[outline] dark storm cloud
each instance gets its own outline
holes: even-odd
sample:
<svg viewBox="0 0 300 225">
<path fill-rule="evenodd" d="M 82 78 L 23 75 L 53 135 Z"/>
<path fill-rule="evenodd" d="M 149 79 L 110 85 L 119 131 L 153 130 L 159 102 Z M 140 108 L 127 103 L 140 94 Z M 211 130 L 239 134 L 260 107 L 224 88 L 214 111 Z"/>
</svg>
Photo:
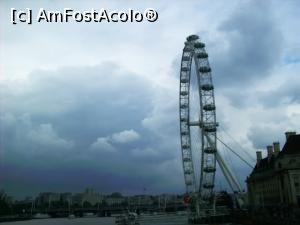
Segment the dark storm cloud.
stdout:
<svg viewBox="0 0 300 225">
<path fill-rule="evenodd" d="M 217 94 L 226 95 L 232 104 L 237 107 L 251 107 L 253 103 L 251 96 L 255 94 L 253 89 L 258 83 L 271 75 L 278 66 L 283 56 L 283 48 L 284 40 L 282 32 L 278 26 L 278 22 L 274 17 L 274 13 L 271 5 L 269 1 L 247 1 L 238 5 L 232 13 L 228 17 L 224 18 L 223 22 L 219 25 L 217 30 L 209 31 L 201 31 L 198 33 L 200 38 L 206 45 L 206 51 L 208 52 Z M 179 78 L 179 67 L 181 58 L 180 51 L 172 63 L 172 74 Z"/>
<path fill-rule="evenodd" d="M 224 36 L 224 40 L 220 40 L 223 50 L 222 54 L 215 56 L 213 63 L 215 70 L 216 80 L 219 85 L 241 85 L 245 86 L 246 83 L 266 77 L 274 67 L 281 57 L 283 37 L 275 21 L 268 1 L 249 1 L 249 2 L 238 7 L 230 18 L 224 21 L 219 28 Z"/>
<path fill-rule="evenodd" d="M 29 183 L 37 183 L 38 187 L 49 187 L 48 179 L 50 176 L 57 191 L 71 189 L 74 183 L 79 187 L 92 185 L 106 192 L 120 188 L 125 192 L 132 191 L 133 182 L 136 186 L 142 179 L 144 184 L 154 191 L 166 190 L 170 183 L 176 182 L 177 177 L 170 176 L 171 170 L 165 170 L 166 166 L 178 167 L 179 163 L 175 159 L 178 155 L 173 151 L 177 143 L 164 138 L 174 133 L 174 128 L 169 127 L 170 120 L 166 114 L 173 109 L 173 104 L 165 102 L 168 98 L 157 99 L 156 93 L 163 92 L 168 96 L 164 90 L 154 90 L 154 86 L 138 75 L 125 71 L 113 63 L 103 63 L 102 65 L 91 67 L 71 67 L 61 68 L 54 71 L 36 71 L 30 74 L 29 79 L 18 85 L 19 90 L 15 92 L 15 86 L 6 85 L 4 106 L 0 113 L 2 134 L 4 141 L 1 145 L 4 158 L 2 176 L 6 181 L 4 184 L 11 187 L 13 183 L 32 193 Z M 8 168 L 16 168 L 24 167 L 25 176 L 30 176 L 30 182 L 19 179 Z M 164 188 L 159 182 L 169 179 Z M 109 182 L 104 183 L 106 173 L 110 177 Z M 65 177 L 66 181 L 62 183 L 61 177 Z M 181 171 L 175 169 L 176 173 L 180 175 Z M 77 177 L 73 174 L 82 174 Z"/>
<path fill-rule="evenodd" d="M 120 191 L 132 194 L 141 192 L 144 186 L 151 186 L 152 179 L 149 179 L 149 176 L 143 176 L 139 175 L 134 177 L 125 176 L 121 174 L 113 173 L 106 171 L 101 171 L 91 168 L 56 168 L 46 169 L 43 167 L 33 170 L 31 168 L 15 166 L 5 166 L 2 168 L 10 173 L 4 175 L 5 182 L 5 186 L 9 188 L 10 191 L 17 193 L 24 193 L 25 190 L 29 195 L 44 191 L 50 191 L 55 192 L 59 191 L 63 192 L 67 192 L 71 191 L 76 192 L 82 192 L 88 185 L 94 188 L 98 191 L 107 194 L 116 191 Z M 46 175 L 48 179 L 44 179 Z"/>
<path fill-rule="evenodd" d="M 274 6 L 268 1 L 249 1 L 245 4 L 239 4 L 234 13 L 219 26 L 218 40 L 212 40 L 207 43 L 207 49 L 210 49 L 210 58 L 216 90 L 216 99 L 217 105 L 225 105 L 217 100 L 221 97 L 230 103 L 230 107 L 218 107 L 218 118 L 221 124 L 227 121 L 231 122 L 228 127 L 232 128 L 235 120 L 244 125 L 239 131 L 245 134 L 246 141 L 250 141 L 250 150 L 252 144 L 252 155 L 258 149 L 263 149 L 274 141 L 280 141 L 283 145 L 285 141 L 284 132 L 297 126 L 296 120 L 293 124 L 290 117 L 287 112 L 287 106 L 299 103 L 299 79 L 295 76 L 290 76 L 288 68 L 283 69 L 284 61 L 284 51 L 287 45 L 286 38 L 286 33 L 283 33 L 275 16 Z M 235 112 L 236 118 L 227 111 Z M 239 117 L 239 115 L 248 115 L 248 116 Z M 283 77 L 287 79 L 282 82 Z M 296 75 L 294 70 L 292 75 Z"/>
<path fill-rule="evenodd" d="M 285 83 L 283 82 L 275 88 L 271 79 L 279 66 L 283 70 L 282 74 L 287 74 L 281 63 L 290 63 L 297 64 L 297 49 L 288 37 L 292 36 L 298 40 L 298 35 L 291 34 L 290 22 L 297 21 L 297 7 L 292 6 L 296 15 L 290 16 L 290 3 L 285 3 L 286 9 L 281 12 L 282 8 L 267 1 L 250 1 L 225 4 L 207 1 L 208 8 L 185 2 L 178 5 L 163 5 L 161 20 L 154 24 L 118 25 L 67 24 L 60 26 L 35 26 L 29 27 L 17 26 L 4 35 L 6 53 L 3 59 L 4 82 L 0 78 L 0 108 L 1 186 L 10 194 L 20 196 L 45 191 L 80 191 L 89 185 L 102 192 L 121 191 L 125 193 L 140 193 L 145 185 L 149 192 L 182 192 L 184 188 L 179 138 L 178 115 L 178 84 L 181 54 L 186 34 L 199 30 L 200 39 L 205 43 L 212 69 L 215 86 L 218 123 L 223 127 L 255 156 L 255 148 L 263 148 L 271 142 L 284 139 L 283 134 L 287 127 L 298 127 L 299 119 L 287 115 L 287 106 L 299 103 L 297 84 L 299 83 L 296 78 Z M 233 157 L 232 165 L 241 182 L 250 171 L 238 160 Z M 281 61 L 283 44 L 288 44 L 290 49 Z M 224 181 L 224 177 L 218 173 L 216 185 Z M 269 92 L 262 90 L 261 85 L 272 86 Z M 178 17 L 183 8 L 188 12 L 185 17 Z M 75 8 L 81 9 L 88 7 L 86 3 Z M 9 22 L 4 15 L 5 26 L 9 28 Z M 52 70 L 39 70 L 35 68 L 57 68 Z M 101 63 L 111 59 L 116 63 Z M 239 6 L 232 12 L 232 5 Z M 225 140 L 231 147 L 233 142 Z M 240 151 L 239 146 L 234 146 L 235 150 Z M 45 54 L 41 58 L 41 48 Z M 295 69 L 294 74 L 298 74 L 299 69 Z M 124 69 L 134 70 L 137 74 Z M 116 27 L 120 34 L 116 36 Z M 169 69 L 171 63 L 174 70 Z M 27 79 L 27 71 L 31 71 Z M 281 32 L 282 26 L 285 32 Z"/>
</svg>

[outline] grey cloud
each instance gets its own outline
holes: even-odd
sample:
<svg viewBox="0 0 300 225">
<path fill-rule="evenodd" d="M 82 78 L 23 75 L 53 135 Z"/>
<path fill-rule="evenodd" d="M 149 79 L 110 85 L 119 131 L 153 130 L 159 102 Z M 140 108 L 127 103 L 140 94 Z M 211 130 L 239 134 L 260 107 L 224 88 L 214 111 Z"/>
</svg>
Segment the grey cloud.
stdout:
<svg viewBox="0 0 300 225">
<path fill-rule="evenodd" d="M 253 87 L 266 78 L 272 75 L 283 58 L 283 54 L 284 38 L 281 30 L 279 29 L 278 22 L 275 18 L 272 6 L 268 1 L 247 1 L 236 6 L 234 11 L 225 18 L 223 22 L 219 25 L 217 30 L 212 29 L 210 32 L 202 31 L 198 32 L 201 39 L 206 45 L 206 50 L 209 55 L 209 59 L 212 69 L 213 79 L 216 88 L 216 92 L 227 97 L 233 106 L 241 108 L 251 107 L 256 100 Z M 179 77 L 180 54 L 172 61 L 172 73 Z"/>
<path fill-rule="evenodd" d="M 275 107 L 279 105 L 286 106 L 292 104 L 296 104 L 300 103 L 300 88 L 299 90 L 300 83 L 300 79 L 296 76 L 291 78 L 287 77 L 287 80 L 280 85 L 274 89 L 267 92 L 262 92 L 258 94 L 258 101 L 266 107 Z"/>
<path fill-rule="evenodd" d="M 137 132 L 132 129 L 128 130 L 125 130 L 120 132 L 114 133 L 112 135 L 105 137 L 98 137 L 96 141 L 91 144 L 90 148 L 93 150 L 105 151 L 110 152 L 114 152 L 116 151 L 116 147 L 113 145 L 116 143 L 123 144 L 134 141 L 138 140 L 140 137 L 140 136 Z"/>
<path fill-rule="evenodd" d="M 52 27 L 48 26 L 36 27 L 30 30 L 20 27 L 6 34 L 6 48 L 12 55 L 6 56 L 6 77 L 11 72 L 29 71 L 33 68 L 57 68 L 52 70 L 35 70 L 29 74 L 27 80 L 14 80 L 13 83 L 0 82 L 1 154 L 4 158 L 0 174 L 4 181 L 5 188 L 15 193 L 35 193 L 43 190 L 56 191 L 80 191 L 88 185 L 104 192 L 117 191 L 137 193 L 146 185 L 149 192 L 184 191 L 179 139 L 178 114 L 178 84 L 180 56 L 185 34 L 199 29 L 201 38 L 206 44 L 215 84 L 218 120 L 235 136 L 257 148 L 263 148 L 274 139 L 283 139 L 283 133 L 289 125 L 297 126 L 297 121 L 292 125 L 284 107 L 291 103 L 298 104 L 297 80 L 290 81 L 270 93 L 254 93 L 254 89 L 272 75 L 277 67 L 282 68 L 281 60 L 283 44 L 283 39 L 291 35 L 288 25 L 282 34 L 278 25 L 284 17 L 273 17 L 274 12 L 281 9 L 269 6 L 265 1 L 249 1 L 234 5 L 240 6 L 231 14 L 232 4 L 226 5 L 227 11 L 217 18 L 214 12 L 224 6 L 208 3 L 210 9 L 199 13 L 199 9 L 190 3 L 182 3 L 186 10 L 193 10 L 190 16 L 178 19 L 179 8 L 173 4 L 172 13 L 166 5 L 161 18 L 167 13 L 169 18 L 146 26 L 138 24 L 132 29 L 120 24 L 111 29 L 110 25 L 100 26 L 72 24 Z M 95 66 L 59 67 L 59 65 L 79 65 L 100 63 L 102 59 L 112 59 L 119 63 L 105 63 Z M 297 64 L 297 58 L 288 54 L 295 54 L 293 43 L 284 60 Z M 48 48 L 42 48 L 46 55 L 41 59 L 36 59 L 40 54 L 40 48 L 32 49 L 33 45 L 45 43 Z M 236 168 L 245 177 L 248 172 L 237 162 Z M 140 71 L 142 75 L 125 70 L 118 64 Z M 174 56 L 172 76 L 165 76 Z M 175 21 L 181 23 L 174 29 L 169 23 Z M 121 29 L 122 37 L 115 35 L 115 28 Z M 295 16 L 291 17 L 284 11 L 286 17 L 296 21 Z M 57 55 L 57 51 L 69 53 L 62 56 Z M 22 43 L 16 34 L 22 34 Z M 133 130 L 130 135 L 121 132 Z M 220 25 L 218 18 L 225 18 Z M 153 76 L 151 81 L 144 76 Z M 19 51 L 26 52 L 17 57 Z M 137 31 L 142 35 L 133 36 Z M 24 47 L 24 39 L 29 43 Z M 28 55 L 28 63 L 24 58 Z M 46 31 L 48 39 L 44 38 Z"/>
<path fill-rule="evenodd" d="M 125 143 L 134 141 L 139 139 L 140 137 L 140 136 L 137 132 L 132 129 L 128 130 L 126 130 L 116 133 L 115 132 L 112 136 L 112 140 L 118 143 Z"/>
<path fill-rule="evenodd" d="M 281 145 L 285 143 L 284 136 L 284 132 L 286 131 L 283 125 L 267 124 L 263 125 L 256 125 L 250 128 L 248 135 L 249 140 L 252 141 L 253 145 L 256 149 L 263 149 L 265 150 L 267 145 L 271 145 L 273 142 L 280 141 Z"/>
<path fill-rule="evenodd" d="M 73 147 L 73 142 L 71 141 L 66 140 L 58 136 L 56 132 L 53 130 L 53 126 L 50 124 L 40 124 L 36 130 L 31 130 L 28 134 L 28 138 L 32 140 L 35 144 L 48 147 L 63 148 L 69 149 Z"/>
<path fill-rule="evenodd" d="M 16 94 L 13 87 L 9 85 L 5 87 L 6 99 L 0 113 L 1 119 L 6 125 L 1 127 L 4 141 L 1 148 L 4 158 L 3 165 L 4 169 L 0 175 L 5 177 L 7 187 L 14 184 L 24 187 L 24 192 L 29 191 L 30 187 L 27 182 L 14 176 L 7 168 L 14 167 L 23 167 L 26 172 L 26 176 L 30 176 L 30 171 L 40 170 L 44 172 L 45 178 L 51 176 L 57 182 L 60 178 L 54 173 L 69 174 L 67 179 L 70 184 L 83 182 L 87 185 L 91 184 L 108 192 L 117 189 L 118 178 L 122 180 L 124 193 L 132 187 L 131 182 L 138 182 L 142 179 L 147 186 L 154 192 L 165 190 L 180 190 L 183 186 L 170 187 L 170 183 L 174 183 L 177 177 L 169 175 L 175 171 L 169 170 L 162 173 L 162 169 L 180 155 L 173 151 L 178 145 L 177 126 L 173 124 L 176 117 L 171 116 L 177 104 L 174 99 L 171 103 L 168 99 L 173 98 L 173 89 L 168 90 L 160 87 L 154 91 L 151 83 L 138 75 L 126 71 L 112 63 L 104 63 L 104 64 L 92 67 L 70 67 L 60 68 L 54 71 L 36 71 L 30 74 L 26 82 L 19 84 L 19 90 Z M 97 173 L 97 177 L 104 177 L 110 174 L 110 180 L 107 184 L 95 183 L 91 173 Z M 72 170 L 76 171 L 80 169 L 84 175 L 77 181 L 73 180 Z M 32 175 L 31 179 L 40 184 L 44 183 L 47 187 L 47 181 L 40 177 Z M 57 191 L 68 187 L 67 182 L 56 187 Z M 168 180 L 163 185 L 159 183 L 163 180 Z M 180 169 L 176 172 L 180 174 Z"/>
<path fill-rule="evenodd" d="M 106 151 L 111 152 L 115 152 L 116 150 L 114 146 L 110 143 L 109 144 L 109 139 L 106 137 L 99 137 L 95 142 L 91 144 L 90 148 L 93 150 Z"/>
<path fill-rule="evenodd" d="M 223 86 L 242 85 L 246 87 L 249 83 L 260 79 L 269 75 L 281 58 L 282 51 L 283 37 L 280 30 L 278 28 L 269 5 L 267 1 L 250 1 L 238 7 L 230 18 L 225 21 L 220 27 L 220 31 L 224 35 L 224 39 L 221 43 L 223 50 L 222 54 L 214 55 L 212 63 L 218 84 Z"/>
</svg>

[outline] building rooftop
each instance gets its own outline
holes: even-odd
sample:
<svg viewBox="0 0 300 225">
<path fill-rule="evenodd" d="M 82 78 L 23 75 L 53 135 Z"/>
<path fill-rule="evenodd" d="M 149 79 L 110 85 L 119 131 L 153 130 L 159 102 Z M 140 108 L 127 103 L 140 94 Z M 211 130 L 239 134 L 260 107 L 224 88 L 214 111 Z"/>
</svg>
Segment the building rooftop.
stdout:
<svg viewBox="0 0 300 225">
<path fill-rule="evenodd" d="M 299 154 L 300 152 L 300 134 L 296 134 L 298 135 L 293 135 L 289 136 L 282 150 L 279 154 L 279 156 L 282 156 L 286 154 Z"/>
<path fill-rule="evenodd" d="M 279 158 L 284 157 L 282 156 L 287 155 L 300 154 L 300 134 L 293 134 L 295 135 L 290 135 L 287 139 L 287 140 L 284 146 L 280 152 L 279 153 L 277 157 L 275 155 L 273 151 L 273 153 L 270 157 L 268 156 L 260 160 L 258 164 L 257 162 L 251 174 L 253 174 L 262 171 L 266 171 L 266 170 L 274 168 L 276 159 Z"/>
<path fill-rule="evenodd" d="M 253 173 L 263 170 L 265 170 L 273 168 L 275 160 L 275 156 L 272 156 L 269 161 L 268 157 L 264 158 L 258 163 L 257 162 L 252 172 Z"/>
</svg>

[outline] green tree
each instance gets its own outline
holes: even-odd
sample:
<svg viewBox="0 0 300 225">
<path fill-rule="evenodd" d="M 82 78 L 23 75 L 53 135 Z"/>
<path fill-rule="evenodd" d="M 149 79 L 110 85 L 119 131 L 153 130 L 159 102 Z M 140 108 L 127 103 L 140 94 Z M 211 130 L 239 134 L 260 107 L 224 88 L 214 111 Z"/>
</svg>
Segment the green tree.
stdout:
<svg viewBox="0 0 300 225">
<path fill-rule="evenodd" d="M 3 191 L 5 190 L 0 190 L 0 215 L 6 215 L 10 214 L 11 210 L 10 211 L 10 207 L 7 201 L 7 196 L 5 192 Z"/>
<path fill-rule="evenodd" d="M 83 202 L 83 207 L 86 208 L 88 208 L 92 206 L 90 202 L 86 201 Z"/>
<path fill-rule="evenodd" d="M 111 195 L 112 198 L 118 198 L 122 197 L 122 194 L 118 192 L 113 192 Z"/>
</svg>

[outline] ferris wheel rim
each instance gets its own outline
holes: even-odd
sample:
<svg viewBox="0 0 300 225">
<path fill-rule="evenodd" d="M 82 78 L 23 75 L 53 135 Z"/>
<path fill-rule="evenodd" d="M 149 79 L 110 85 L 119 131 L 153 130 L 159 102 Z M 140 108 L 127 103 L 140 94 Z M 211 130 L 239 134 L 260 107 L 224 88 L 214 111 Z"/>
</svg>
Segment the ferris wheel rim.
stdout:
<svg viewBox="0 0 300 225">
<path fill-rule="evenodd" d="M 179 106 L 180 130 L 182 161 L 184 175 L 187 193 L 200 195 L 200 198 L 205 201 L 211 198 L 214 186 L 214 182 L 216 167 L 216 127 L 217 127 L 215 110 L 216 110 L 215 104 L 211 71 L 208 60 L 208 56 L 205 50 L 205 44 L 199 41 L 199 37 L 196 35 L 189 35 L 185 44 L 181 60 L 180 79 Z M 190 86 L 192 62 L 195 62 L 198 85 L 198 90 L 200 101 L 200 112 L 201 116 L 198 121 L 190 121 Z M 197 126 L 201 131 L 201 138 L 202 142 L 201 151 L 201 168 L 198 189 L 195 174 L 195 169 L 193 159 L 191 140 L 191 126 Z"/>
</svg>

